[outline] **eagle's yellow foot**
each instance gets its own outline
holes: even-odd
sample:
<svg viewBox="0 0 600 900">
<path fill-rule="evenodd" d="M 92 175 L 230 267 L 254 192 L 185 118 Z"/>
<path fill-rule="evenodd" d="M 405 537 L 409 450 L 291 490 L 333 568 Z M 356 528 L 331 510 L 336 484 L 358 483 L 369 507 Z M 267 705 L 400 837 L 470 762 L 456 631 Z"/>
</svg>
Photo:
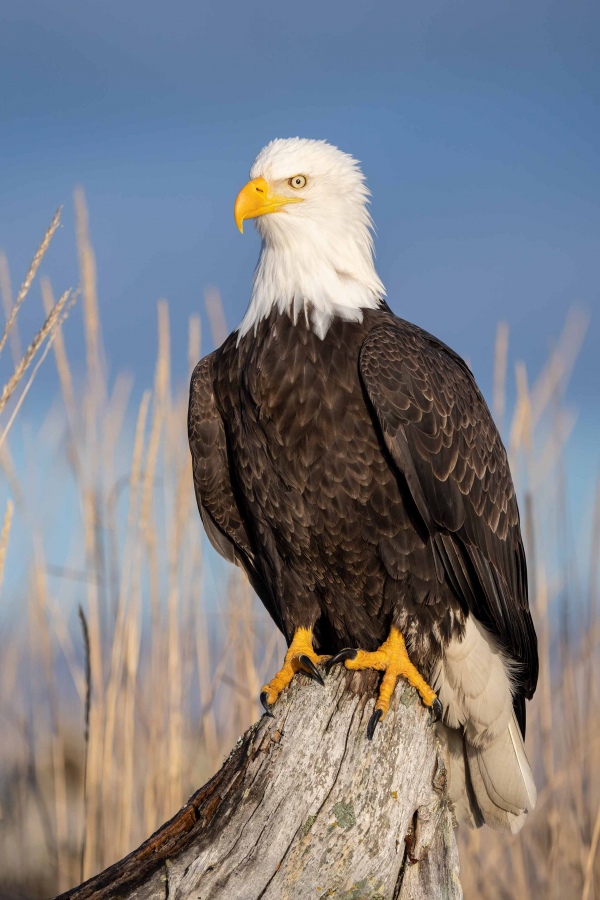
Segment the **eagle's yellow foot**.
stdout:
<svg viewBox="0 0 600 900">
<path fill-rule="evenodd" d="M 393 625 L 385 642 L 374 652 L 352 649 L 344 649 L 329 660 L 327 664 L 328 669 L 334 664 L 344 661 L 347 669 L 358 670 L 371 668 L 384 672 L 377 701 L 367 729 L 367 738 L 372 739 L 376 727 L 379 721 L 385 717 L 389 708 L 390 699 L 394 690 L 398 677 L 403 676 L 419 693 L 423 702 L 430 710 L 433 723 L 439 719 L 443 711 L 441 703 L 435 693 L 422 677 L 410 660 L 402 633 Z"/>
<path fill-rule="evenodd" d="M 316 666 L 327 657 L 315 654 L 312 643 L 312 630 L 305 628 L 298 628 L 296 632 L 286 654 L 283 666 L 268 684 L 263 687 L 260 696 L 260 700 L 268 716 L 272 716 L 269 707 L 276 701 L 283 689 L 289 685 L 294 675 L 299 671 L 303 671 L 324 686 L 323 678 Z"/>
</svg>

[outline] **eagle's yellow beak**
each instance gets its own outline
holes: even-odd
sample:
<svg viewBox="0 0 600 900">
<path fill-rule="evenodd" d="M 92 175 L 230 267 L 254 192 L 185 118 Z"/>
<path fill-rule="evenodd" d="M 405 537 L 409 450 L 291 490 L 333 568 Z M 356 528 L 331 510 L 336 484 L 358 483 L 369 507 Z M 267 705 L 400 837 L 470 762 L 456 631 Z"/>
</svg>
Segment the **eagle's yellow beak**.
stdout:
<svg viewBox="0 0 600 900">
<path fill-rule="evenodd" d="M 298 197 L 287 197 L 274 195 L 270 193 L 269 185 L 264 178 L 260 177 L 248 182 L 241 190 L 237 196 L 234 207 L 234 216 L 237 227 L 243 234 L 243 220 L 253 218 L 269 213 L 275 212 L 285 205 L 292 203 L 301 202 L 302 198 Z"/>
</svg>

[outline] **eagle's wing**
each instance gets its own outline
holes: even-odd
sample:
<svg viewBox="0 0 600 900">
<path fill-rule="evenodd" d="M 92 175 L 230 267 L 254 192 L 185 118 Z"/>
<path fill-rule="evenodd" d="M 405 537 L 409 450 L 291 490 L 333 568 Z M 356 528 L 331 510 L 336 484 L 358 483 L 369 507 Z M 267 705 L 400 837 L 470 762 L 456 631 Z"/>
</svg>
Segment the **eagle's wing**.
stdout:
<svg viewBox="0 0 600 900">
<path fill-rule="evenodd" d="M 229 467 L 225 429 L 215 400 L 213 370 L 215 358 L 214 352 L 200 361 L 194 369 L 191 380 L 188 413 L 188 435 L 191 454 L 194 486 L 199 512 L 207 534 L 213 546 L 225 559 L 242 567 L 246 573 L 255 591 L 261 599 L 278 627 L 283 630 L 280 612 L 272 592 L 258 568 L 256 555 L 236 498 Z"/>
<path fill-rule="evenodd" d="M 438 340 L 408 323 L 399 320 L 371 330 L 361 349 L 360 372 L 387 450 L 406 484 L 422 522 L 432 540 L 437 568 L 441 566 L 460 603 L 494 634 L 509 659 L 515 661 L 515 713 L 524 732 L 524 698 L 533 696 L 538 674 L 537 642 L 528 604 L 526 564 L 520 530 L 518 509 L 506 453 L 489 411 L 465 362 Z"/>
</svg>

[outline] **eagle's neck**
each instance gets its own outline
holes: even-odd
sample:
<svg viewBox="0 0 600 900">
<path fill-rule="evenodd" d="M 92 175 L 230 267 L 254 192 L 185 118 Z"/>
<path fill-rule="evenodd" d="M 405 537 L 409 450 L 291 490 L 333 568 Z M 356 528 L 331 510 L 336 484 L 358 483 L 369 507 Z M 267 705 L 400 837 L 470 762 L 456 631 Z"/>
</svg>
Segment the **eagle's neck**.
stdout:
<svg viewBox="0 0 600 900">
<path fill-rule="evenodd" d="M 379 307 L 385 295 L 385 289 L 377 274 L 373 261 L 373 247 L 370 232 L 366 227 L 354 232 L 347 228 L 338 234 L 316 228 L 312 222 L 308 228 L 306 221 L 283 222 L 283 216 L 272 215 L 263 218 L 280 221 L 257 222 L 263 241 L 254 279 L 252 298 L 245 316 L 238 330 L 238 339 L 253 329 L 275 309 L 282 313 L 287 312 L 296 323 L 301 315 L 321 340 L 327 332 L 334 317 L 355 321 L 363 321 L 362 309 Z"/>
</svg>

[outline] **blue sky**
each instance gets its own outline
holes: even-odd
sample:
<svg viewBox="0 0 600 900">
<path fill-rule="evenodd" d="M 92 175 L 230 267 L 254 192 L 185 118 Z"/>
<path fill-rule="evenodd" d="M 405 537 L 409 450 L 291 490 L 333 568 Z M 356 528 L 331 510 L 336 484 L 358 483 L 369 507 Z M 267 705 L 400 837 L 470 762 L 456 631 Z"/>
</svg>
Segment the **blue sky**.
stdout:
<svg viewBox="0 0 600 900">
<path fill-rule="evenodd" d="M 511 327 L 511 363 L 522 357 L 536 374 L 573 303 L 591 310 L 591 326 L 568 394 L 585 423 L 575 448 L 592 472 L 597 466 L 599 355 L 600 184 L 598 176 L 600 7 L 594 2 L 534 0 L 523 2 L 313 2 L 158 2 L 154 0 L 65 0 L 2 2 L 0 6 L 0 247 L 7 253 L 16 287 L 55 208 L 65 202 L 64 223 L 43 266 L 58 291 L 78 280 L 71 225 L 71 192 L 76 183 L 85 188 L 98 267 L 99 295 L 110 371 L 131 370 L 139 390 L 150 382 L 155 356 L 156 298 L 171 300 L 175 373 L 183 374 L 188 316 L 203 309 L 203 289 L 214 284 L 222 291 L 230 327 L 238 325 L 247 303 L 259 241 L 251 228 L 242 239 L 232 222 L 233 201 L 258 150 L 272 137 L 295 135 L 326 138 L 361 159 L 373 193 L 379 269 L 394 311 L 432 331 L 467 357 L 488 396 L 496 322 L 505 318 Z M 22 312 L 24 334 L 39 320 L 36 292 Z M 45 402 L 43 384 L 37 384 L 23 411 L 26 415 Z M 75 320 L 68 328 L 71 357 L 81 354 Z"/>
</svg>

